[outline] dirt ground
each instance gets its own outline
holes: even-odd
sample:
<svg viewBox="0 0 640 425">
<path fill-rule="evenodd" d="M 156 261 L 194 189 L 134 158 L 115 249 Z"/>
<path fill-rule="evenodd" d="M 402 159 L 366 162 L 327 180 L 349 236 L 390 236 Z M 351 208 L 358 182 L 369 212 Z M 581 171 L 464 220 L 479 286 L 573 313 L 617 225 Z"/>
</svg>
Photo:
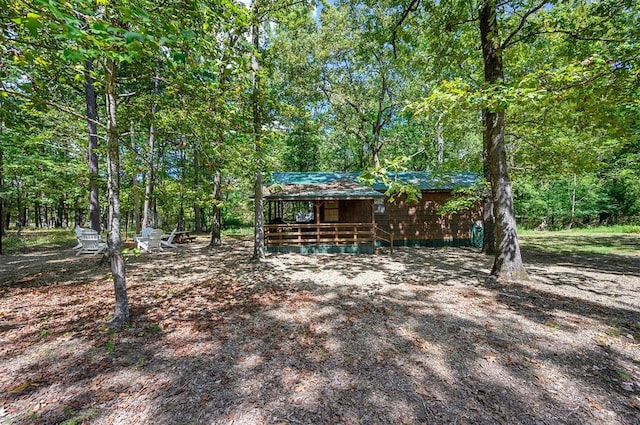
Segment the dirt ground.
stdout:
<svg viewBox="0 0 640 425">
<path fill-rule="evenodd" d="M 132 323 L 122 331 L 110 332 L 105 325 L 113 309 L 113 291 L 107 264 L 101 264 L 98 257 L 75 257 L 71 249 L 0 257 L 0 423 L 9 424 L 578 424 L 640 424 L 640 256 L 553 255 L 524 250 L 531 281 L 517 284 L 487 286 L 484 282 L 493 261 L 472 248 L 400 248 L 392 255 L 271 255 L 262 263 L 251 262 L 252 243 L 228 238 L 221 249 L 207 249 L 204 240 L 156 254 L 130 258 L 127 267 Z"/>
</svg>

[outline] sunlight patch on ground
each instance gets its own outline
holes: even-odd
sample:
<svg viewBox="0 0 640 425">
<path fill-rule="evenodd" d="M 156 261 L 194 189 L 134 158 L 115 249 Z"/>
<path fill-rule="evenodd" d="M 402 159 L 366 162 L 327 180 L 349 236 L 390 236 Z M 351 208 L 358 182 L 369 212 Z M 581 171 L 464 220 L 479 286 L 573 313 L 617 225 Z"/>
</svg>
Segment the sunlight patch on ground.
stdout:
<svg viewBox="0 0 640 425">
<path fill-rule="evenodd" d="M 332 286 L 339 285 L 350 285 L 365 286 L 369 285 L 382 284 L 386 283 L 385 274 L 379 271 L 366 270 L 358 273 L 354 273 L 351 275 L 347 275 L 341 271 L 337 270 L 323 270 L 322 272 L 317 274 L 315 282 L 320 285 Z M 292 272 L 289 276 L 292 281 L 302 281 L 308 279 L 308 272 Z"/>
<path fill-rule="evenodd" d="M 267 311 L 265 315 L 272 318 L 286 322 L 310 323 L 326 317 L 331 317 L 339 314 L 338 310 L 334 307 L 328 306 L 318 308 L 315 304 L 314 306 L 297 308 L 289 307 L 285 306 Z"/>
</svg>

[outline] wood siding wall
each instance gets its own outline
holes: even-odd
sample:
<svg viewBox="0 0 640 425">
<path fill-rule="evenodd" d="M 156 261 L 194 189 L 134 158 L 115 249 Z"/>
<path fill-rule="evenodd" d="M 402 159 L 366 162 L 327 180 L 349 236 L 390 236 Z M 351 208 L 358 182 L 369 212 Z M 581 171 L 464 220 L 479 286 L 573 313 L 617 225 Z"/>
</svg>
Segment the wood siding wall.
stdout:
<svg viewBox="0 0 640 425">
<path fill-rule="evenodd" d="M 437 211 L 438 207 L 444 204 L 451 196 L 451 191 L 423 191 L 421 199 L 415 204 L 408 205 L 402 200 L 392 203 L 385 202 L 385 213 L 377 213 L 375 217 L 378 227 L 393 234 L 397 242 L 412 241 L 445 240 L 443 241 L 469 239 L 473 222 L 481 217 L 479 208 L 461 213 L 447 216 L 440 216 Z"/>
<path fill-rule="evenodd" d="M 339 223 L 372 223 L 372 210 L 373 206 L 371 200 L 339 200 Z M 324 217 L 324 203 L 321 207 L 321 222 L 325 222 Z"/>
</svg>

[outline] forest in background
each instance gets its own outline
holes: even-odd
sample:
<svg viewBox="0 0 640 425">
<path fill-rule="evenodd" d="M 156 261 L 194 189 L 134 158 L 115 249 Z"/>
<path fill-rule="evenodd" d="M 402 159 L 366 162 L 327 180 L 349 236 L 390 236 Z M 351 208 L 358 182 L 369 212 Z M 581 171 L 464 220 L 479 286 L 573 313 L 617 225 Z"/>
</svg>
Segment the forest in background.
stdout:
<svg viewBox="0 0 640 425">
<path fill-rule="evenodd" d="M 222 0 L 185 2 L 2 1 L 0 43 L 0 163 L 4 226 L 59 227 L 89 222 L 93 207 L 103 229 L 108 227 L 107 143 L 108 83 L 101 54 L 108 50 L 114 69 L 121 205 L 123 226 L 139 228 L 144 220 L 157 227 L 211 231 L 217 213 L 222 226 L 252 225 L 252 199 L 255 172 L 280 171 L 351 171 L 398 166 L 411 170 L 483 172 L 482 109 L 498 103 L 506 109 L 505 136 L 518 224 L 526 227 L 637 223 L 640 212 L 640 140 L 639 7 L 636 1 L 507 1 L 497 3 L 499 24 L 503 35 L 504 81 L 498 89 L 485 85 L 477 24 L 473 18 L 480 2 L 378 1 L 293 2 L 255 1 L 249 5 Z M 106 21 L 107 8 L 117 12 L 115 20 Z"/>
</svg>

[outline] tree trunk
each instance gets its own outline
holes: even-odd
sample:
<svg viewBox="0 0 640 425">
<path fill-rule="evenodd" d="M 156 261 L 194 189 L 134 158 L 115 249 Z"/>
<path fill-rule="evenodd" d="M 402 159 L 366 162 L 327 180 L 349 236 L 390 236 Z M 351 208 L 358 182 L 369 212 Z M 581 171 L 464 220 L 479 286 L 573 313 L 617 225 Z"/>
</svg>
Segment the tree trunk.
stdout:
<svg viewBox="0 0 640 425">
<path fill-rule="evenodd" d="M 51 228 L 52 227 L 51 223 L 52 225 L 49 215 L 49 208 L 47 204 L 45 204 L 44 207 L 44 218 L 46 225 L 47 228 Z M 80 225 L 80 222 L 78 222 L 77 225 Z"/>
<path fill-rule="evenodd" d="M 98 144 L 97 131 L 97 127 L 96 123 L 98 119 L 97 108 L 97 101 L 94 83 L 91 73 L 93 66 L 93 60 L 88 60 L 86 64 L 85 74 L 85 97 L 88 132 L 88 149 L 89 171 L 90 186 L 89 217 L 92 229 L 98 232 L 101 230 L 100 223 L 99 193 L 98 180 L 99 176 L 98 171 L 98 158 L 96 152 Z"/>
<path fill-rule="evenodd" d="M 21 211 L 21 223 L 22 227 L 25 227 L 29 225 L 28 201 L 28 192 L 25 197 L 25 201 L 23 207 Z M 60 223 L 58 227 L 62 227 L 63 206 L 62 201 L 59 205 L 60 215 Z"/>
<path fill-rule="evenodd" d="M 495 229 L 497 248 L 493 267 L 491 273 L 491 278 L 500 281 L 511 281 L 524 279 L 528 277 L 522 261 L 519 243 L 517 235 L 511 187 L 508 172 L 504 135 L 505 131 L 504 112 L 499 106 L 489 107 L 485 110 L 485 134 L 484 139 L 487 144 L 487 159 L 492 192 Z M 496 0 L 484 0 L 480 13 L 480 27 L 484 67 L 484 80 L 491 85 L 497 85 L 503 82 L 503 70 L 502 55 L 498 33 Z"/>
<path fill-rule="evenodd" d="M 152 226 L 157 228 L 159 224 L 158 208 L 158 200 L 154 197 L 152 204 Z"/>
<path fill-rule="evenodd" d="M 34 211 L 34 222 L 35 228 L 42 228 L 41 215 L 41 209 L 40 204 L 38 200 L 34 200 L 34 207 L 33 205 Z"/>
<path fill-rule="evenodd" d="M 4 254 L 3 253 L 3 238 L 5 233 L 4 216 L 4 199 L 2 195 L 4 191 L 4 180 L 3 157 L 3 151 L 4 150 L 0 149 L 0 255 Z M 0 135 L 2 134 L 4 124 L 3 120 L 0 124 Z"/>
<path fill-rule="evenodd" d="M 379 169 L 381 165 L 379 157 L 379 149 L 375 149 L 374 147 L 373 152 L 373 166 L 377 169 L 378 167 Z"/>
<path fill-rule="evenodd" d="M 491 192 L 489 191 L 483 195 L 483 221 L 484 233 L 482 252 L 488 255 L 496 255 L 495 228 L 495 222 L 493 208 L 493 200 Z M 487 148 L 489 144 L 487 140 L 488 132 L 485 131 L 483 135 L 483 171 L 484 177 L 487 182 L 491 183 L 491 179 L 489 171 L 488 160 L 488 155 Z M 486 110 L 484 110 L 482 114 L 483 124 L 486 128 Z"/>
<path fill-rule="evenodd" d="M 221 213 L 220 209 L 221 197 L 221 178 L 220 171 L 216 170 L 214 177 L 213 192 L 214 199 L 213 208 L 213 214 L 212 227 L 210 247 L 217 247 L 222 245 L 221 238 Z"/>
<path fill-rule="evenodd" d="M 576 197 L 577 187 L 577 176 L 575 173 L 573 176 L 573 183 L 571 195 L 571 211 L 570 222 L 567 229 L 571 229 L 573 227 L 575 220 Z"/>
<path fill-rule="evenodd" d="M 444 160 L 444 149 L 443 126 L 443 122 L 442 122 L 444 114 L 442 111 L 439 115 L 438 120 L 436 124 L 437 150 L 437 160 L 438 164 L 443 164 Z"/>
<path fill-rule="evenodd" d="M 254 191 L 255 195 L 254 200 L 255 204 L 254 217 L 255 234 L 254 235 L 254 252 L 253 259 L 260 260 L 265 257 L 265 245 L 264 222 L 264 214 L 263 187 L 262 189 L 263 181 L 262 171 L 256 172 Z"/>
<path fill-rule="evenodd" d="M 186 230 L 185 218 L 184 209 L 184 193 L 185 171 L 185 154 L 184 147 L 186 143 L 185 139 L 185 135 L 181 135 L 180 150 L 180 166 L 181 172 L 180 176 L 179 193 L 179 210 L 178 223 L 177 227 L 180 232 Z"/>
<path fill-rule="evenodd" d="M 130 133 L 131 147 L 133 154 L 133 166 L 134 168 L 132 176 L 133 207 L 134 234 L 140 234 L 142 226 L 141 224 L 140 201 L 140 196 L 138 182 L 138 172 L 137 168 L 138 160 L 138 155 L 135 144 L 135 135 L 133 121 L 130 121 Z"/>
<path fill-rule="evenodd" d="M 194 158 L 193 162 L 194 168 L 194 183 L 196 195 L 196 199 L 193 204 L 194 214 L 194 229 L 196 233 L 200 233 L 203 231 L 201 209 L 197 200 L 200 188 L 200 166 L 198 158 L 198 153 L 194 146 Z M 214 190 L 215 193 L 215 187 Z"/>
<path fill-rule="evenodd" d="M 256 170 L 254 189 L 254 250 L 253 259 L 260 260 L 265 257 L 264 216 L 263 193 L 263 178 L 262 174 L 263 160 L 263 153 L 261 137 L 261 120 L 259 102 L 260 98 L 259 75 L 259 66 L 257 54 L 259 47 L 259 29 L 257 0 L 254 0 L 253 7 L 252 40 L 253 48 L 251 58 L 251 65 L 253 73 L 252 89 L 253 127 L 253 133 L 256 156 Z"/>
<path fill-rule="evenodd" d="M 126 284 L 126 276 L 125 265 L 121 253 L 120 220 L 119 179 L 120 166 L 119 161 L 119 136 L 116 119 L 117 111 L 116 82 L 116 75 L 117 67 L 115 62 L 109 58 L 104 61 L 106 92 L 107 128 L 107 154 L 108 176 L 109 211 L 110 221 L 108 239 L 108 252 L 110 260 L 115 292 L 115 309 L 114 316 L 109 325 L 116 328 L 120 327 L 129 320 L 129 311 Z"/>
<path fill-rule="evenodd" d="M 142 227 L 147 227 L 152 226 L 151 207 L 151 200 L 153 192 L 153 178 L 154 180 L 153 164 L 155 137 L 154 119 L 157 111 L 157 103 L 154 99 L 154 103 L 152 107 L 151 118 L 151 123 L 149 129 L 149 149 L 147 165 L 148 169 L 147 174 L 147 178 L 145 190 L 145 196 Z M 155 77 L 154 86 L 154 93 L 157 97 L 159 90 L 159 77 L 157 72 Z"/>
<path fill-rule="evenodd" d="M 17 205 L 16 211 L 17 213 L 16 224 L 18 228 L 18 232 L 20 231 L 23 225 L 22 220 L 21 222 L 22 208 L 21 193 L 19 192 L 17 193 L 16 202 L 16 207 Z"/>
</svg>

